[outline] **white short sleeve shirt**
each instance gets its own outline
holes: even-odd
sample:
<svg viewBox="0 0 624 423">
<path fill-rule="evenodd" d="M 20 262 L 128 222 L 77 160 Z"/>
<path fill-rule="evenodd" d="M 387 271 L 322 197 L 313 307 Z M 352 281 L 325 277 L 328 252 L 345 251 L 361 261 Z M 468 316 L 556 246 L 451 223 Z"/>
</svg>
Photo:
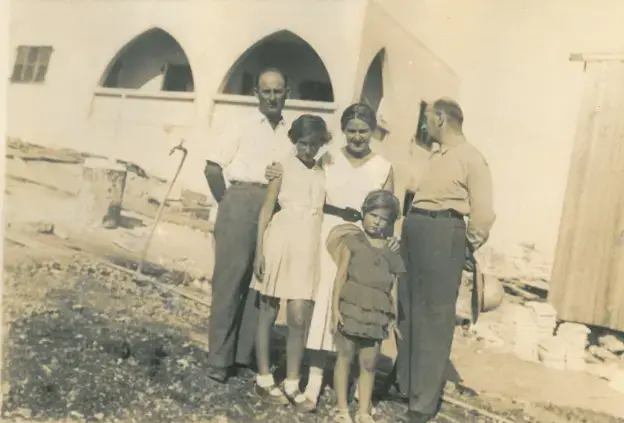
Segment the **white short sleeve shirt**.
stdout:
<svg viewBox="0 0 624 423">
<path fill-rule="evenodd" d="M 229 181 L 238 181 L 245 182 L 266 183 L 265 172 L 267 166 L 274 162 L 279 162 L 295 149 L 288 136 L 289 125 L 282 119 L 274 129 L 268 120 L 258 109 L 253 112 L 242 118 L 238 118 L 227 125 L 227 129 L 213 139 L 207 149 L 206 160 L 219 164 L 223 169 L 225 178 Z"/>
</svg>

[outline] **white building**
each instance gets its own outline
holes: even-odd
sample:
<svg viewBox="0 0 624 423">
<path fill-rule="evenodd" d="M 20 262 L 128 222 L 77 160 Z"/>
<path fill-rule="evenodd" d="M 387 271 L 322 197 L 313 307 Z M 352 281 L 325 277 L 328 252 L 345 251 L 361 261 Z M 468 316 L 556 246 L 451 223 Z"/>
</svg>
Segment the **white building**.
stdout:
<svg viewBox="0 0 624 423">
<path fill-rule="evenodd" d="M 178 163 L 166 153 L 181 137 L 188 138 L 192 158 L 186 166 L 181 183 L 197 190 L 207 190 L 202 175 L 202 145 L 210 142 L 210 133 L 232 116 L 256 105 L 251 93 L 253 76 L 263 66 L 277 65 L 289 75 L 293 92 L 286 109 L 290 116 L 309 111 L 325 116 L 338 135 L 337 120 L 343 107 L 363 97 L 380 111 L 388 133 L 376 147 L 396 164 L 399 187 L 422 162 L 421 152 L 410 143 L 417 126 L 421 103 L 444 95 L 457 98 L 465 110 L 467 135 L 488 157 L 495 181 L 498 218 L 489 246 L 500 255 L 514 255 L 518 245 L 534 245 L 548 263 L 554 252 L 571 151 L 582 95 L 583 65 L 567 60 L 571 52 L 600 51 L 624 51 L 624 2 L 617 0 L 528 0 L 516 1 L 484 0 L 170 0 L 119 1 L 77 0 L 70 1 L 16 0 L 11 3 L 11 47 L 15 50 L 13 82 L 9 88 L 9 136 L 38 144 L 70 147 L 135 161 L 148 170 L 168 177 Z"/>
</svg>

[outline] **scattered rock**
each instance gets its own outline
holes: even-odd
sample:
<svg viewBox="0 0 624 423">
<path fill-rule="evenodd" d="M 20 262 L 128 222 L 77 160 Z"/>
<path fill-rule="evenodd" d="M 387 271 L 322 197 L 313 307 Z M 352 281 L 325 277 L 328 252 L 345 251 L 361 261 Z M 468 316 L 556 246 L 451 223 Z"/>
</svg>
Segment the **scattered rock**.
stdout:
<svg viewBox="0 0 624 423">
<path fill-rule="evenodd" d="M 606 334 L 598 338 L 598 345 L 603 348 L 613 353 L 619 354 L 624 352 L 624 333 L 619 336 L 612 334 Z"/>
<path fill-rule="evenodd" d="M 82 420 L 84 419 L 84 415 L 76 411 L 71 411 L 70 414 L 70 416 L 75 418 L 78 419 Z"/>
<path fill-rule="evenodd" d="M 32 411 L 30 409 L 24 408 L 19 408 L 15 410 L 13 414 L 26 419 L 31 419 L 32 415 Z"/>
<path fill-rule="evenodd" d="M 611 362 L 615 361 L 619 357 L 613 353 L 606 348 L 594 345 L 592 345 L 587 349 L 593 356 L 604 362 Z"/>
<path fill-rule="evenodd" d="M 38 233 L 45 234 L 53 234 L 54 232 L 55 227 L 53 223 L 47 222 L 40 222 L 36 224 L 36 230 Z"/>
</svg>

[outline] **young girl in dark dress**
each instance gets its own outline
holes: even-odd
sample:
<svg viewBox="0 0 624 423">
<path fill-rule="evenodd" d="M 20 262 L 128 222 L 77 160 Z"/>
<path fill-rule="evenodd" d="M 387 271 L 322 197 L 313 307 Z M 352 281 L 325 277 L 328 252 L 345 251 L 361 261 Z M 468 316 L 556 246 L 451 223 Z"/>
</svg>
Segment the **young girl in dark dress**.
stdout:
<svg viewBox="0 0 624 423">
<path fill-rule="evenodd" d="M 327 240 L 327 247 L 338 266 L 332 301 L 337 358 L 334 373 L 334 387 L 337 397 L 337 407 L 336 422 L 352 422 L 347 406 L 349 372 L 354 354 L 358 352 L 360 365 L 359 388 L 359 409 L 355 417 L 355 423 L 367 423 L 374 422 L 370 414 L 376 364 L 382 341 L 387 338 L 392 330 L 396 330 L 397 303 L 396 290 L 396 276 L 406 270 L 399 254 L 390 250 L 386 239 L 399 215 L 399 201 L 390 191 L 376 190 L 367 196 L 362 207 L 363 222 L 361 228 L 351 224 L 340 225 L 333 229 Z"/>
</svg>

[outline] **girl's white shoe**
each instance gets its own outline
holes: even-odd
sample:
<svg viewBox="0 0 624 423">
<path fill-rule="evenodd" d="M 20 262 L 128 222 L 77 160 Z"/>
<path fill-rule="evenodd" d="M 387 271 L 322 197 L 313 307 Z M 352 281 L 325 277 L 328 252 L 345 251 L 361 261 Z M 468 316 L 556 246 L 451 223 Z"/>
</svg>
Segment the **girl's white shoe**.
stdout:
<svg viewBox="0 0 624 423">
<path fill-rule="evenodd" d="M 335 423 L 354 423 L 348 411 L 349 410 L 338 410 L 335 415 L 333 421 Z"/>
<path fill-rule="evenodd" d="M 354 423 L 375 423 L 375 421 L 371 415 L 370 414 L 358 413 L 360 414 L 356 414 L 355 418 Z"/>
</svg>

